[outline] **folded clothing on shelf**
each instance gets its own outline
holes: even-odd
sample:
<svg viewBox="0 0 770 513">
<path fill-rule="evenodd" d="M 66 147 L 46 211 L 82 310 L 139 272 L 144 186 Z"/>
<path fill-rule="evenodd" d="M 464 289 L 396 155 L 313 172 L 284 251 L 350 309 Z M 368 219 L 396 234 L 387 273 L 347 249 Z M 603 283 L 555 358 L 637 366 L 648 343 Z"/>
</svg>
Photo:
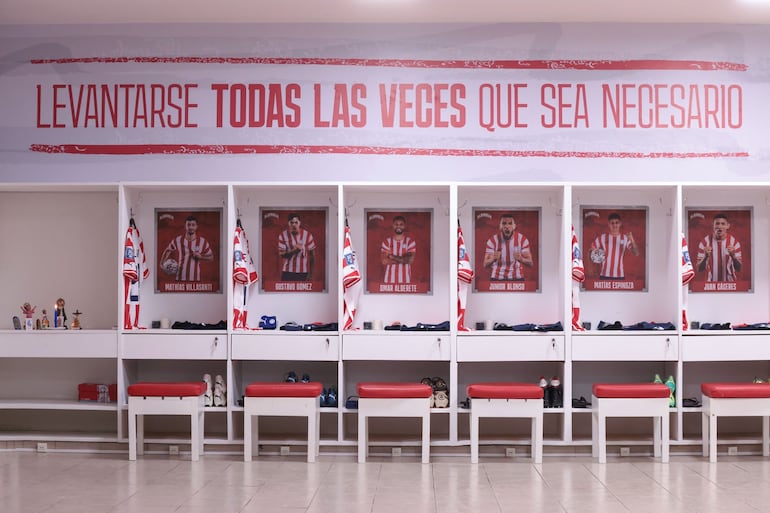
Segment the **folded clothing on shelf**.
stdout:
<svg viewBox="0 0 770 513">
<path fill-rule="evenodd" d="M 179 321 L 175 322 L 171 327 L 172 329 L 193 330 L 227 330 L 227 325 L 226 321 L 222 320 L 217 323 L 212 324 L 206 323 L 195 323 L 187 321 Z"/>
<path fill-rule="evenodd" d="M 384 330 L 395 331 L 449 331 L 450 327 L 449 321 L 445 321 L 437 324 L 422 323 L 418 323 L 414 326 L 408 326 L 397 322 L 385 327 Z"/>
<path fill-rule="evenodd" d="M 78 385 L 78 401 L 91 401 L 107 403 L 108 402 L 117 402 L 117 384 L 110 384 L 82 383 Z"/>
<path fill-rule="evenodd" d="M 538 332 L 559 331 L 563 331 L 563 326 L 560 321 L 555 323 L 545 324 L 538 324 L 528 323 L 512 325 L 508 325 L 504 323 L 495 323 L 493 329 L 499 331 L 531 331 Z"/>
<path fill-rule="evenodd" d="M 730 330 L 732 325 L 728 322 L 726 323 L 700 323 L 700 330 Z"/>
<path fill-rule="evenodd" d="M 675 330 L 676 328 L 673 323 L 667 322 L 663 323 L 655 322 L 649 322 L 643 321 L 635 324 L 623 327 L 624 330 L 635 331 L 654 330 L 652 331 L 671 330 Z"/>
<path fill-rule="evenodd" d="M 597 326 L 597 330 L 622 330 L 623 326 L 621 322 L 617 321 L 610 323 L 601 320 Z"/>
</svg>

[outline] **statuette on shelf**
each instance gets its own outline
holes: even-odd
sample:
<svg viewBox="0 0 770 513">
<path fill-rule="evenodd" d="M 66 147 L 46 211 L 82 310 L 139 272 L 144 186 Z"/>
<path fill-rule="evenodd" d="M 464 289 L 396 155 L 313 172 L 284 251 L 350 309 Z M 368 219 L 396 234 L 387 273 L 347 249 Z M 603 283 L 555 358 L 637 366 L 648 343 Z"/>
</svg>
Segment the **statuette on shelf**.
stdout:
<svg viewBox="0 0 770 513">
<path fill-rule="evenodd" d="M 67 315 L 64 308 L 65 302 L 63 298 L 58 298 L 54 306 L 54 328 L 66 328 Z"/>
<path fill-rule="evenodd" d="M 33 307 L 30 303 L 26 302 L 20 307 L 25 317 L 25 321 L 24 328 L 26 330 L 34 330 L 34 323 L 33 316 L 37 307 Z"/>
<path fill-rule="evenodd" d="M 74 330 L 77 329 L 81 329 L 81 326 L 79 316 L 83 313 L 78 310 L 76 310 L 73 314 L 74 318 L 71 324 L 70 328 Z"/>
</svg>

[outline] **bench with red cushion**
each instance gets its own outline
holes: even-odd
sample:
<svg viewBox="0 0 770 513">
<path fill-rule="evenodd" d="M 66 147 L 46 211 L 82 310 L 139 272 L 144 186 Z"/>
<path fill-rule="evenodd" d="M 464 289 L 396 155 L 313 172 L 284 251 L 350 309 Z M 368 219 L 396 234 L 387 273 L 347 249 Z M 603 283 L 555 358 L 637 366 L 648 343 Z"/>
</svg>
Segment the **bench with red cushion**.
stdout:
<svg viewBox="0 0 770 513">
<path fill-rule="evenodd" d="M 500 399 L 543 399 L 544 391 L 539 385 L 528 383 L 500 382 L 494 382 L 492 383 L 475 383 L 467 386 L 467 395 L 471 398 Z"/>
<path fill-rule="evenodd" d="M 598 383 L 592 386 L 592 455 L 599 458 L 599 463 L 606 463 L 606 418 L 611 417 L 650 417 L 654 418 L 653 437 L 653 455 L 666 464 L 669 460 L 669 398 L 671 392 L 667 385 L 660 383 L 648 383 Z"/>
<path fill-rule="evenodd" d="M 319 453 L 320 427 L 320 396 L 324 385 L 320 382 L 252 382 L 245 387 L 244 402 L 244 461 L 251 461 L 253 447 L 259 446 L 258 434 L 259 436 L 258 422 L 260 416 L 307 417 L 308 429 L 307 448 L 307 460 L 310 464 L 315 461 Z"/>
<path fill-rule="evenodd" d="M 323 390 L 323 384 L 320 382 L 295 383 L 279 382 L 253 382 L 246 386 L 245 393 L 245 397 L 311 397 L 318 398 Z"/>
<path fill-rule="evenodd" d="M 201 381 L 199 382 L 140 382 L 128 386 L 127 390 L 128 396 L 155 397 L 184 397 L 199 396 L 204 394 L 206 390 L 206 384 Z"/>
<path fill-rule="evenodd" d="M 592 389 L 594 397 L 603 398 L 669 398 L 671 390 L 665 384 L 659 383 L 601 383 L 599 384 L 594 384 Z"/>
<path fill-rule="evenodd" d="M 434 392 L 430 385 L 420 383 L 402 382 L 360 382 L 357 387 L 359 397 L 358 406 L 358 463 L 364 463 L 368 454 L 368 417 L 418 417 L 422 419 L 421 447 L 422 463 L 429 463 L 430 431 L 430 399 Z"/>
<path fill-rule="evenodd" d="M 722 416 L 742 417 L 746 416 L 762 417 L 762 448 L 763 456 L 770 456 L 770 384 L 763 383 L 725 382 L 701 383 L 702 399 L 702 434 L 703 456 L 708 456 L 710 462 L 717 462 L 717 418 Z"/>
<path fill-rule="evenodd" d="M 204 396 L 206 389 L 206 383 L 201 382 L 139 382 L 127 386 L 128 404 L 129 446 L 129 459 L 134 460 L 144 452 L 144 415 L 189 415 L 191 419 L 191 460 L 196 461 L 203 452 L 204 442 Z"/>
<path fill-rule="evenodd" d="M 471 442 L 471 463 L 478 463 L 479 455 L 479 418 L 531 418 L 531 450 L 532 458 L 535 463 L 542 463 L 543 429 L 543 388 L 535 384 L 510 382 L 470 383 L 466 389 L 467 394 L 471 399 L 471 424 L 470 428 Z"/>
</svg>

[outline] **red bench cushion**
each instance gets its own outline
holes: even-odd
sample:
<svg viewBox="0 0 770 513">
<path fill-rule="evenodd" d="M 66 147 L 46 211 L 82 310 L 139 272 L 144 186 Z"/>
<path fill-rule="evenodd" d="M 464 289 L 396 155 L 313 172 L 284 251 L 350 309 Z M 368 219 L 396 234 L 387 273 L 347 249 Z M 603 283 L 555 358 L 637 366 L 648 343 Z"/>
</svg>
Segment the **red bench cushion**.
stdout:
<svg viewBox="0 0 770 513">
<path fill-rule="evenodd" d="M 318 397 L 321 393 L 324 385 L 320 382 L 295 383 L 279 382 L 255 382 L 248 385 L 245 390 L 245 397 Z"/>
<path fill-rule="evenodd" d="M 166 382 L 162 383 L 154 382 L 140 382 L 128 386 L 127 392 L 129 396 L 160 397 L 182 397 L 199 396 L 205 393 L 207 385 L 203 382 Z"/>
<path fill-rule="evenodd" d="M 593 395 L 598 398 L 669 398 L 671 391 L 665 384 L 658 383 L 602 383 L 593 385 Z"/>
<path fill-rule="evenodd" d="M 472 398 L 501 399 L 542 399 L 544 395 L 543 388 L 535 384 L 527 383 L 497 382 L 499 383 L 475 383 L 467 386 L 467 395 Z"/>
<path fill-rule="evenodd" d="M 770 398 L 770 384 L 764 383 L 702 383 L 701 390 L 704 395 L 713 398 Z"/>
<path fill-rule="evenodd" d="M 362 382 L 357 385 L 358 394 L 360 398 L 428 398 L 433 394 L 433 390 L 431 386 L 420 383 L 396 382 Z"/>
</svg>

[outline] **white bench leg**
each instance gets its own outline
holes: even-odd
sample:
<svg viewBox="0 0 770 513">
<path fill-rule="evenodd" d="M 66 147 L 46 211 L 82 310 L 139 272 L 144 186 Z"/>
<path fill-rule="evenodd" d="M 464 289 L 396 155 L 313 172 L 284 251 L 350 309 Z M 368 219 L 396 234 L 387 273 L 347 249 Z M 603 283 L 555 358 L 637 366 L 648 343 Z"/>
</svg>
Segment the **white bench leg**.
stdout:
<svg viewBox="0 0 770 513">
<path fill-rule="evenodd" d="M 136 454 L 140 455 L 144 455 L 144 414 L 137 414 L 136 417 Z"/>
<path fill-rule="evenodd" d="M 653 417 L 653 457 L 657 458 L 661 458 L 662 438 L 662 416 Z"/>
<path fill-rule="evenodd" d="M 709 417 L 709 427 L 708 431 L 709 435 L 709 461 L 716 464 L 717 458 L 717 416 L 712 413 Z"/>
<path fill-rule="evenodd" d="M 470 436 L 471 452 L 471 464 L 477 464 L 479 459 L 479 417 L 471 410 Z"/>
<path fill-rule="evenodd" d="M 597 435 L 598 451 L 598 455 L 599 463 L 604 464 L 606 463 L 607 452 L 606 447 L 606 418 L 602 414 L 598 415 Z"/>
<path fill-rule="evenodd" d="M 709 415 L 704 411 L 701 416 L 702 440 L 702 456 L 706 458 L 709 454 Z"/>
<path fill-rule="evenodd" d="M 318 451 L 318 439 L 317 437 L 318 429 L 317 425 L 318 421 L 317 415 L 311 412 L 307 417 L 308 425 L 308 438 L 307 461 L 311 463 L 315 462 Z"/>
<path fill-rule="evenodd" d="M 421 441 L 422 449 L 422 463 L 425 464 L 429 463 L 430 443 L 430 411 L 426 414 L 422 416 L 422 437 Z"/>
<path fill-rule="evenodd" d="M 598 442 L 598 412 L 594 410 L 591 414 L 592 428 L 592 458 L 598 458 L 599 453 Z M 596 400 L 593 401 L 594 407 L 596 409 Z"/>
<path fill-rule="evenodd" d="M 200 441 L 202 437 L 200 421 L 200 417 L 197 412 L 190 414 L 191 434 L 191 461 L 199 461 L 200 455 Z"/>
<path fill-rule="evenodd" d="M 532 457 L 535 464 L 539 464 L 542 463 L 543 451 L 543 417 L 541 412 L 539 414 L 532 418 L 531 426 L 532 432 Z"/>
<path fill-rule="evenodd" d="M 762 421 L 763 445 L 762 443 L 763 448 L 762 452 L 764 457 L 770 456 L 770 417 L 766 416 L 762 416 Z"/>
<path fill-rule="evenodd" d="M 368 449 L 368 417 L 359 411 L 358 418 L 358 463 L 365 463 L 366 461 Z"/>
<path fill-rule="evenodd" d="M 243 432 L 244 440 L 244 461 L 248 462 L 252 460 L 252 420 L 256 420 L 256 417 L 251 415 L 244 412 L 244 434 Z"/>
<path fill-rule="evenodd" d="M 669 441 L 670 419 L 669 413 L 667 410 L 662 417 L 661 422 L 662 425 L 661 442 L 662 447 L 661 448 L 662 453 L 661 460 L 664 464 L 669 462 L 670 449 L 669 451 Z"/>
<path fill-rule="evenodd" d="M 129 435 L 129 460 L 133 461 L 137 459 L 137 417 L 135 413 L 129 411 L 128 421 Z"/>
</svg>

